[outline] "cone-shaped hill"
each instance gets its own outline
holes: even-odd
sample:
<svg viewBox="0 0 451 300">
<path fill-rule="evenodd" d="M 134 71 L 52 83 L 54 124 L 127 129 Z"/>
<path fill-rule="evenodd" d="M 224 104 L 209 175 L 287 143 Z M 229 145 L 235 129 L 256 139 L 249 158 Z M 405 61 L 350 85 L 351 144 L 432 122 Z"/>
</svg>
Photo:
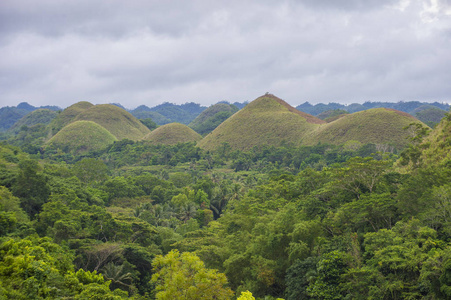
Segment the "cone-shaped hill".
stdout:
<svg viewBox="0 0 451 300">
<path fill-rule="evenodd" d="M 89 102 L 83 101 L 81 101 L 70 106 L 65 109 L 51 122 L 50 127 L 51 131 L 50 135 L 54 135 L 59 131 L 65 126 L 72 122 L 80 113 L 94 106 L 94 105 Z"/>
<path fill-rule="evenodd" d="M 186 125 L 178 123 L 171 123 L 159 127 L 146 135 L 143 140 L 149 141 L 153 143 L 158 144 L 174 145 L 178 143 L 193 142 L 199 141 L 202 137 L 197 133 Z"/>
<path fill-rule="evenodd" d="M 283 142 L 288 142 L 297 145 L 301 144 L 305 135 L 314 130 L 326 122 L 315 117 L 297 110 L 284 101 L 271 94 L 267 94 L 256 99 L 239 111 L 225 121 L 198 143 L 201 148 L 211 150 L 215 149 L 226 141 L 233 149 L 248 150 L 255 146 L 266 145 L 280 146 Z"/>
<path fill-rule="evenodd" d="M 235 105 L 224 103 L 218 103 L 209 107 L 199 114 L 188 126 L 197 132 L 202 135 L 206 134 L 212 131 L 220 124 L 239 110 Z"/>
<path fill-rule="evenodd" d="M 92 121 L 102 126 L 112 134 L 119 140 L 123 139 L 138 140 L 142 138 L 151 131 L 148 128 L 142 124 L 139 120 L 123 109 L 111 104 L 102 104 L 93 106 L 83 111 L 75 117 L 75 121 Z"/>
<path fill-rule="evenodd" d="M 368 143 L 381 144 L 388 144 L 392 145 L 398 149 L 401 149 L 407 145 L 409 133 L 403 128 L 412 123 L 418 122 L 425 125 L 412 116 L 406 113 L 392 109 L 380 108 L 375 108 L 367 110 L 345 115 L 335 121 L 322 125 L 305 138 L 305 145 L 313 145 L 319 142 L 333 144 L 342 144 L 349 141 L 358 141 L 364 144 Z"/>
<path fill-rule="evenodd" d="M 101 126 L 94 122 L 90 121 L 76 121 L 66 126 L 61 130 L 47 142 L 48 148 L 60 149 L 66 152 L 73 152 L 78 153 L 88 152 L 94 150 L 98 150 L 103 148 L 117 140 L 111 133 Z"/>
</svg>

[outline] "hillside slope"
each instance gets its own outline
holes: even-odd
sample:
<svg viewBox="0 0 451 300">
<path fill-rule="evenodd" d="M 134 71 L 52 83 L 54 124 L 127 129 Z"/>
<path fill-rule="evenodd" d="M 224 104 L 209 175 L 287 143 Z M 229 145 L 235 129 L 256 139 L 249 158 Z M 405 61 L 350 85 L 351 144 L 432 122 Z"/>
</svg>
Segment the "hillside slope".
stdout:
<svg viewBox="0 0 451 300">
<path fill-rule="evenodd" d="M 124 139 L 139 140 L 151 131 L 137 119 L 125 110 L 114 105 L 108 104 L 102 104 L 93 106 L 83 111 L 75 117 L 75 121 L 92 121 L 102 126 L 112 134 L 119 140 Z"/>
<path fill-rule="evenodd" d="M 415 117 L 417 118 L 428 125 L 432 127 L 441 121 L 441 120 L 445 115 L 448 112 L 444 110 L 430 105 L 425 105 L 418 107 L 415 111 Z"/>
<path fill-rule="evenodd" d="M 65 152 L 73 152 L 78 154 L 95 150 L 99 150 L 103 148 L 117 140 L 117 138 L 104 128 L 95 122 L 89 121 L 76 121 L 66 126 L 61 130 L 47 142 L 47 147 L 51 149 L 60 149 Z"/>
<path fill-rule="evenodd" d="M 27 126 L 29 127 L 38 124 L 42 124 L 47 125 L 52 122 L 51 121 L 57 117 L 58 113 L 55 111 L 48 109 L 38 109 L 29 113 L 16 122 L 12 127 L 8 129 L 8 131 L 17 134 L 22 126 Z"/>
<path fill-rule="evenodd" d="M 70 106 L 65 109 L 51 122 L 49 126 L 50 130 L 50 135 L 54 135 L 59 131 L 65 126 L 72 122 L 80 113 L 94 106 L 92 103 L 86 101 L 82 101 L 74 104 Z"/>
<path fill-rule="evenodd" d="M 156 144 L 160 144 L 173 145 L 179 143 L 191 142 L 195 142 L 203 138 L 197 133 L 186 125 L 178 123 L 171 123 L 159 127 L 146 135 L 146 136 L 142 139 Z"/>
<path fill-rule="evenodd" d="M 342 144 L 349 141 L 358 141 L 364 144 L 368 143 L 381 144 L 388 144 L 393 146 L 397 149 L 401 149 L 407 145 L 409 133 L 403 128 L 412 123 L 421 122 L 409 114 L 392 109 L 380 108 L 375 108 L 367 110 L 345 115 L 335 121 L 322 125 L 310 133 L 304 141 L 305 145 L 313 145 L 319 142 L 323 143 L 338 144 Z"/>
<path fill-rule="evenodd" d="M 228 143 L 233 149 L 248 150 L 255 146 L 270 145 L 278 146 L 286 142 L 298 145 L 302 143 L 304 136 L 318 127 L 326 122 L 317 118 L 297 110 L 282 100 L 273 95 L 267 94 L 253 101 L 241 110 L 225 121 L 203 139 L 197 144 L 202 148 L 209 150 L 215 149 L 223 143 Z"/>
<path fill-rule="evenodd" d="M 425 140 L 423 144 L 425 149 L 422 153 L 420 159 L 424 165 L 434 165 L 441 164 L 445 165 L 449 167 L 451 166 L 451 114 L 449 114 L 444 117 L 436 127 L 431 131 L 429 135 Z"/>
</svg>

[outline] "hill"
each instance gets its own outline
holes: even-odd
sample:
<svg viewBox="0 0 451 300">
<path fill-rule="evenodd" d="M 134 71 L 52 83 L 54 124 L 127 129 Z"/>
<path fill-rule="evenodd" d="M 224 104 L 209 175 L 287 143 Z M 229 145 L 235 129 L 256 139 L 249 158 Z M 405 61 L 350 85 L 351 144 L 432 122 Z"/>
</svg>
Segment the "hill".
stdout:
<svg viewBox="0 0 451 300">
<path fill-rule="evenodd" d="M 195 119 L 202 111 L 207 108 L 199 105 L 191 102 L 192 103 L 187 103 L 180 105 L 178 105 L 166 102 L 150 109 L 151 111 L 156 112 L 160 114 L 172 122 L 176 122 L 187 125 Z"/>
<path fill-rule="evenodd" d="M 151 118 L 156 124 L 160 125 L 164 125 L 172 122 L 171 121 L 170 119 L 169 119 L 157 112 L 153 111 L 148 107 L 144 105 L 142 105 L 131 111 L 130 112 L 132 115 L 139 119 L 146 119 Z"/>
<path fill-rule="evenodd" d="M 197 144 L 202 148 L 210 150 L 215 149 L 223 143 L 228 143 L 233 149 L 248 150 L 255 146 L 270 145 L 279 146 L 285 142 L 292 143 L 297 145 L 301 143 L 305 135 L 326 122 L 308 114 L 299 111 L 292 107 L 284 101 L 271 94 L 266 94 L 253 101 L 225 121 L 203 139 Z"/>
<path fill-rule="evenodd" d="M 159 127 L 146 135 L 143 140 L 149 141 L 156 144 L 162 144 L 173 145 L 179 143 L 191 142 L 195 142 L 203 138 L 197 133 L 186 125 L 178 123 L 171 123 Z"/>
<path fill-rule="evenodd" d="M 320 103 L 313 105 L 308 102 L 306 102 L 296 107 L 299 110 L 317 116 L 321 113 L 330 110 L 342 109 L 350 113 L 366 110 L 374 108 L 390 108 L 409 113 L 413 115 L 417 112 L 416 110 L 421 108 L 422 106 L 426 105 L 438 108 L 446 111 L 450 109 L 450 105 L 448 104 L 435 102 L 431 103 L 415 101 L 411 101 L 387 102 L 372 102 L 368 101 L 361 104 L 355 103 L 348 105 L 341 104 L 332 102 L 327 104 Z"/>
<path fill-rule="evenodd" d="M 436 165 L 441 165 L 449 167 L 451 166 L 451 115 L 449 114 L 444 118 L 443 118 L 437 126 L 430 133 L 423 143 L 422 147 L 424 150 L 422 151 L 420 159 L 422 164 L 427 166 Z"/>
<path fill-rule="evenodd" d="M 51 123 L 49 127 L 51 131 L 49 135 L 54 135 L 59 131 L 65 126 L 72 122 L 80 113 L 94 106 L 94 105 L 89 102 L 85 101 L 81 101 L 74 104 L 68 107 L 61 112 Z"/>
<path fill-rule="evenodd" d="M 431 105 L 423 105 L 414 110 L 415 116 L 421 121 L 425 123 L 431 127 L 433 127 L 440 122 L 447 112 L 444 110 Z"/>
<path fill-rule="evenodd" d="M 151 131 L 137 119 L 125 110 L 114 105 L 108 104 L 103 104 L 99 105 L 96 105 L 84 110 L 75 117 L 74 121 L 92 121 L 102 126 L 112 134 L 119 140 L 125 139 L 138 140 L 145 136 L 145 135 Z"/>
<path fill-rule="evenodd" d="M 78 154 L 95 150 L 99 150 L 107 146 L 117 140 L 117 138 L 104 128 L 95 122 L 89 121 L 76 121 L 66 126 L 61 130 L 47 142 L 47 147 L 51 149 L 60 149 L 65 152 L 72 152 Z"/>
<path fill-rule="evenodd" d="M 392 109 L 380 108 L 375 108 L 346 115 L 332 122 L 322 125 L 315 130 L 311 132 L 309 136 L 304 141 L 306 145 L 313 145 L 319 142 L 323 143 L 338 144 L 342 144 L 349 141 L 357 141 L 362 143 L 387 144 L 394 146 L 397 150 L 405 147 L 408 143 L 408 139 L 409 133 L 403 128 L 412 123 L 421 122 L 409 114 Z"/>
<path fill-rule="evenodd" d="M 336 109 L 332 110 L 328 110 L 317 115 L 318 118 L 323 120 L 329 123 L 336 120 L 337 119 L 342 117 L 346 114 L 348 114 L 348 112 L 344 110 L 340 109 Z"/>
<path fill-rule="evenodd" d="M 204 135 L 212 131 L 219 125 L 232 115 L 239 110 L 236 106 L 230 104 L 224 103 L 218 103 L 211 106 L 198 115 L 189 125 L 193 130 L 202 135 Z"/>
<path fill-rule="evenodd" d="M 5 131 L 12 127 L 15 123 L 28 114 L 33 111 L 39 109 L 48 109 L 54 111 L 60 110 L 60 108 L 53 106 L 47 106 L 35 107 L 25 102 L 23 102 L 14 107 L 4 107 L 0 108 L 0 131 Z"/>
<path fill-rule="evenodd" d="M 58 113 L 54 111 L 47 109 L 38 109 L 29 113 L 16 122 L 8 131 L 12 133 L 17 134 L 22 126 L 25 126 L 29 127 L 37 124 L 41 124 L 48 125 L 51 121 L 57 117 Z"/>
</svg>

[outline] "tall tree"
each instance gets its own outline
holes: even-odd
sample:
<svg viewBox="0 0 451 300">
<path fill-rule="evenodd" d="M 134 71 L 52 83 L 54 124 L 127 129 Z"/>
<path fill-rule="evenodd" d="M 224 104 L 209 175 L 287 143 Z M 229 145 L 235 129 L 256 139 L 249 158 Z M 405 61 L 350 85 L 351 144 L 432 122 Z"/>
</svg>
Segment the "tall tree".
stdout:
<svg viewBox="0 0 451 300">
<path fill-rule="evenodd" d="M 162 300 L 169 299 L 184 299 L 188 300 L 205 299 L 229 299 L 233 296 L 233 291 L 227 287 L 227 280 L 225 275 L 214 270 L 205 268 L 204 263 L 195 255 L 189 252 L 185 252 L 181 254 L 177 250 L 173 250 L 165 256 L 157 255 L 153 261 L 154 269 L 155 273 L 152 277 L 151 281 L 156 284 L 156 299 Z"/>
</svg>

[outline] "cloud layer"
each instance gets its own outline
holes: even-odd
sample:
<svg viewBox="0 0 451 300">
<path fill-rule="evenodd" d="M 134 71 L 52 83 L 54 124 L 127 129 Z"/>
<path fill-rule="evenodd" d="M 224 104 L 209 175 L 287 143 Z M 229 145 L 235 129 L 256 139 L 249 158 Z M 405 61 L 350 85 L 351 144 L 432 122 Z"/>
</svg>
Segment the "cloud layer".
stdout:
<svg viewBox="0 0 451 300">
<path fill-rule="evenodd" d="M 280 1 L 220 1 L 68 0 L 2 0 L 0 6 L 0 106 L 17 105 L 24 100 L 34 105 L 52 104 L 64 107 L 83 100 L 99 103 L 119 102 L 130 109 L 141 104 L 153 106 L 165 101 L 179 103 L 192 101 L 206 105 L 223 100 L 234 101 L 250 101 L 268 91 L 295 105 L 305 102 L 342 102 L 418 100 L 423 101 L 451 101 L 451 4 L 449 0 L 414 0 Z"/>
</svg>

